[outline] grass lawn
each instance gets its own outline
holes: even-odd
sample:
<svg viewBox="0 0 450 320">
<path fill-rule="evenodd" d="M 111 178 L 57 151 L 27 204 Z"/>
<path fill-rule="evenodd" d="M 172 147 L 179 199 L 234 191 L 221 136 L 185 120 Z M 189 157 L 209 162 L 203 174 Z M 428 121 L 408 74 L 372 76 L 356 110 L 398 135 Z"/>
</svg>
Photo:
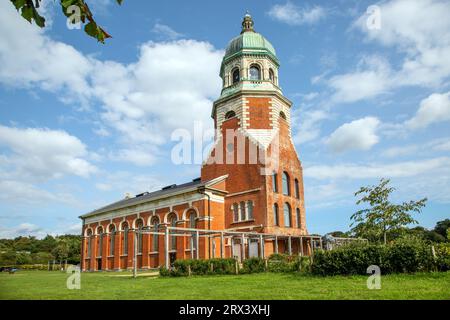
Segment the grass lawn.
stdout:
<svg viewBox="0 0 450 320">
<path fill-rule="evenodd" d="M 136 279 L 132 279 L 130 273 L 125 272 L 113 273 L 81 273 L 81 290 L 70 290 L 66 288 L 67 275 L 61 272 L 35 271 L 20 271 L 13 275 L 6 273 L 0 273 L 0 299 L 226 299 L 362 299 L 450 299 L 450 272 L 440 273 L 407 274 L 382 276 L 381 290 L 368 290 L 366 286 L 367 276 L 350 276 L 318 277 L 309 275 L 268 273 L 233 276 L 211 276 L 183 278 L 161 278 L 142 275 Z"/>
</svg>

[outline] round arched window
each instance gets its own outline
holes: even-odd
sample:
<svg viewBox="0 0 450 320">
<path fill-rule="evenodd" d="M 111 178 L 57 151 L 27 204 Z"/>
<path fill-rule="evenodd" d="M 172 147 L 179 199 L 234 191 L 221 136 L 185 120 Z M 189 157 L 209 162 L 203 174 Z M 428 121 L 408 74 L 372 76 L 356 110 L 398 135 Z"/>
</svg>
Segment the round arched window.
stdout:
<svg viewBox="0 0 450 320">
<path fill-rule="evenodd" d="M 239 69 L 235 69 L 232 74 L 232 83 L 234 84 L 239 82 L 240 80 L 240 73 Z"/>
<path fill-rule="evenodd" d="M 269 80 L 273 83 L 275 83 L 275 78 L 274 73 L 272 69 L 269 69 Z"/>
<path fill-rule="evenodd" d="M 225 115 L 225 119 L 229 119 L 235 117 L 236 115 L 237 114 L 233 111 L 228 111 Z"/>
<path fill-rule="evenodd" d="M 261 75 L 260 68 L 256 65 L 252 65 L 249 72 L 250 80 L 259 80 L 261 79 Z"/>
</svg>

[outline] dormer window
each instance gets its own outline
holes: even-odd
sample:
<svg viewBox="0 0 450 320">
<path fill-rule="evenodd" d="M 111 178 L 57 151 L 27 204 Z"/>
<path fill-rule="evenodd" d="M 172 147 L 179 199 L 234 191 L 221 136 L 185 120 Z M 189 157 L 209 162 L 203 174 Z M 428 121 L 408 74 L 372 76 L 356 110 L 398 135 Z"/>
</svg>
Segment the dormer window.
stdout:
<svg viewBox="0 0 450 320">
<path fill-rule="evenodd" d="M 239 82 L 240 80 L 240 73 L 239 69 L 235 69 L 232 73 L 232 84 L 235 84 Z"/>
<path fill-rule="evenodd" d="M 260 68 L 256 65 L 252 65 L 249 72 L 250 80 L 260 80 L 261 78 L 261 73 Z"/>
</svg>

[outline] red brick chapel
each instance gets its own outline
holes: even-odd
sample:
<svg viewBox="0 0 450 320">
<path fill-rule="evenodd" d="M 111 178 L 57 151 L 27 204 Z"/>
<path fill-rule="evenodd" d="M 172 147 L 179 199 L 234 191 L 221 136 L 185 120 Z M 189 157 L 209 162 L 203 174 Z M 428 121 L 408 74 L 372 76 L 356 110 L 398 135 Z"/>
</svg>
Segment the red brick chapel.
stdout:
<svg viewBox="0 0 450 320">
<path fill-rule="evenodd" d="M 216 257 L 234 257 L 240 260 L 246 257 L 267 256 L 274 253 L 309 254 L 311 247 L 311 238 L 306 229 L 302 166 L 294 146 L 291 135 L 291 103 L 283 94 L 279 85 L 278 69 L 280 65 L 274 48 L 268 40 L 255 31 L 252 17 L 247 13 L 242 21 L 242 32 L 228 43 L 220 70 L 223 86 L 220 97 L 212 104 L 212 116 L 216 130 L 215 143 L 209 155 L 202 165 L 200 177 L 184 184 L 168 186 L 158 190 L 126 198 L 81 216 L 83 237 L 81 267 L 83 271 L 107 270 L 114 271 L 132 269 L 135 261 L 138 269 L 150 269 L 168 265 L 176 259 L 196 258 L 205 259 Z M 149 232 L 135 232 L 142 229 Z"/>
</svg>

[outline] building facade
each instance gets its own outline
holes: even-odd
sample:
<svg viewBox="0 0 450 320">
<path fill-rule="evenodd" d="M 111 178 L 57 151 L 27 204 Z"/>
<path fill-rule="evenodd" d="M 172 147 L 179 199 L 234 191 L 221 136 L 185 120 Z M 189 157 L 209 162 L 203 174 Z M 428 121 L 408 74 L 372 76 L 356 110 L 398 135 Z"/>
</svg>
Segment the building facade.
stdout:
<svg viewBox="0 0 450 320">
<path fill-rule="evenodd" d="M 267 256 L 275 252 L 298 252 L 307 255 L 311 249 L 310 242 L 301 240 L 308 235 L 306 226 L 302 167 L 291 137 L 291 102 L 282 94 L 278 78 L 279 63 L 275 50 L 269 41 L 255 31 L 252 17 L 247 13 L 243 20 L 241 33 L 229 43 L 222 62 L 220 74 L 223 84 L 221 95 L 213 104 L 212 115 L 216 131 L 214 146 L 201 168 L 201 177 L 181 185 L 172 185 L 151 193 L 147 192 L 127 198 L 79 217 L 83 220 L 82 271 L 113 270 L 125 270 L 133 267 L 135 256 L 137 268 L 143 269 L 159 267 L 177 259 L 195 258 L 230 257 Z M 219 245 L 217 237 L 210 236 L 217 231 L 222 237 Z M 194 230 L 203 230 L 202 237 Z"/>
</svg>

